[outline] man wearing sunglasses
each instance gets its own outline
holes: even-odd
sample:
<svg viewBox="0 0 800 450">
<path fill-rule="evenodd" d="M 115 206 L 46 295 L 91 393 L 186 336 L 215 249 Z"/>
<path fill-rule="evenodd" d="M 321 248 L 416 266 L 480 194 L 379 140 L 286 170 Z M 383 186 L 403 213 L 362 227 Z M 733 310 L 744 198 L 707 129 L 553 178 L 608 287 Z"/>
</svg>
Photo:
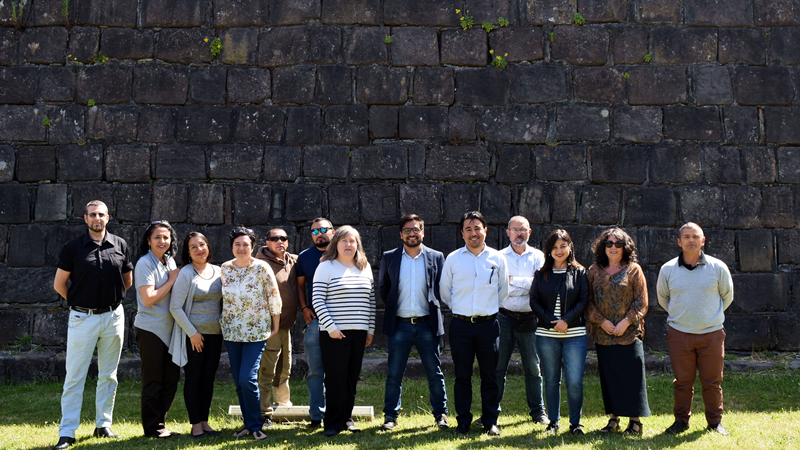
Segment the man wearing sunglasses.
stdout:
<svg viewBox="0 0 800 450">
<path fill-rule="evenodd" d="M 441 368 L 439 341 L 444 332 L 442 316 L 439 307 L 439 286 L 444 258 L 443 254 L 423 245 L 424 231 L 424 221 L 417 214 L 406 214 L 399 220 L 400 236 L 404 245 L 384 253 L 380 263 L 379 282 L 380 293 L 385 305 L 383 331 L 388 337 L 388 370 L 385 392 L 384 424 L 380 429 L 387 431 L 396 428 L 398 414 L 401 408 L 402 381 L 411 348 L 416 347 L 427 377 L 432 411 L 438 429 L 447 429 L 447 400 L 444 377 Z"/>
<path fill-rule="evenodd" d="M 66 373 L 63 392 L 61 399 L 62 417 L 59 429 L 59 440 L 53 449 L 60 450 L 68 448 L 75 442 L 75 434 L 80 422 L 84 386 L 95 347 L 97 347 L 96 426 L 93 436 L 105 438 L 119 438 L 110 428 L 117 385 L 117 370 L 122 348 L 124 328 L 124 314 L 121 302 L 132 283 L 133 268 L 127 244 L 122 238 L 107 232 L 106 227 L 110 217 L 105 202 L 94 200 L 86 205 L 84 219 L 88 227 L 87 233 L 68 242 L 60 253 L 53 288 L 66 300 L 70 308 L 66 360 Z"/>
<path fill-rule="evenodd" d="M 321 352 L 319 342 L 319 323 L 311 302 L 313 287 L 313 279 L 321 258 L 334 235 L 334 230 L 330 221 L 325 218 L 317 218 L 312 223 L 310 229 L 312 237 L 313 246 L 301 252 L 298 256 L 296 266 L 298 303 L 302 311 L 306 326 L 304 333 L 304 344 L 306 357 L 309 368 L 306 381 L 309 392 L 309 412 L 311 420 L 309 427 L 316 428 L 320 426 L 325 410 L 324 377 Z"/>
<path fill-rule="evenodd" d="M 273 403 L 269 400 L 274 396 L 274 404 L 282 406 L 291 406 L 289 383 L 292 362 L 291 327 L 295 324 L 297 313 L 297 283 L 296 266 L 297 256 L 288 252 L 288 236 L 284 228 L 276 227 L 267 232 L 266 245 L 258 250 L 256 257 L 266 261 L 274 272 L 282 302 L 279 332 L 268 338 L 261 360 L 258 379 L 261 403 L 261 414 L 265 427 L 272 426 Z"/>
</svg>

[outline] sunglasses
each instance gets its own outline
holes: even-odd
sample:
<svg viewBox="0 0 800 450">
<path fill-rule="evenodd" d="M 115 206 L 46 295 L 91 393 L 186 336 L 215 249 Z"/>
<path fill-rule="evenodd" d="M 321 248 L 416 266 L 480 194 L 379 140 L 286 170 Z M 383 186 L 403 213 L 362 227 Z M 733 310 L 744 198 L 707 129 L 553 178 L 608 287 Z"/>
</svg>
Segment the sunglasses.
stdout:
<svg viewBox="0 0 800 450">
<path fill-rule="evenodd" d="M 97 218 L 102 218 L 106 217 L 106 213 L 98 212 L 91 212 L 93 213 L 88 213 L 88 216 L 92 218 L 99 217 Z"/>
<path fill-rule="evenodd" d="M 253 235 L 254 233 L 254 231 L 253 230 L 249 228 L 239 227 L 240 228 L 235 228 L 233 231 L 233 233 L 244 233 L 248 235 Z"/>
<path fill-rule="evenodd" d="M 408 235 L 412 233 L 417 234 L 421 233 L 422 232 L 422 228 L 416 227 L 412 227 L 414 228 L 403 228 L 401 231 L 403 234 Z"/>
<path fill-rule="evenodd" d="M 311 234 L 315 236 L 316 236 L 321 233 L 324 234 L 328 232 L 330 230 L 332 230 L 332 228 L 322 227 L 319 228 L 311 230 Z"/>
<path fill-rule="evenodd" d="M 617 242 L 610 241 L 606 241 L 605 243 L 605 247 L 607 248 L 611 248 L 612 246 L 618 248 L 623 248 L 625 244 L 622 242 L 617 241 Z"/>
<path fill-rule="evenodd" d="M 164 225 L 169 226 L 169 222 L 165 220 L 157 220 L 159 221 L 155 221 L 151 222 L 151 225 Z"/>
<path fill-rule="evenodd" d="M 266 239 L 271 242 L 277 242 L 279 241 L 284 242 L 288 241 L 288 237 L 286 236 L 273 236 Z"/>
</svg>

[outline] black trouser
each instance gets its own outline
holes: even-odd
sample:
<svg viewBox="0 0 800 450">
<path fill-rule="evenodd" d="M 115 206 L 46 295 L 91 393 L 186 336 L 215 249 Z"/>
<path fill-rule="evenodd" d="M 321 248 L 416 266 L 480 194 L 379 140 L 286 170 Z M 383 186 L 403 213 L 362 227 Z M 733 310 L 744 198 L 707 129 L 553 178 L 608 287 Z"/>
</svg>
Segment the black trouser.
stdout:
<svg viewBox="0 0 800 450">
<path fill-rule="evenodd" d="M 449 338 L 455 372 L 454 401 L 458 425 L 471 424 L 472 420 L 471 408 L 472 398 L 472 386 L 471 381 L 474 360 L 477 358 L 481 380 L 482 420 L 484 428 L 497 424 L 499 387 L 496 381 L 496 369 L 499 351 L 499 324 L 497 318 L 477 323 L 471 323 L 454 317 L 451 322 Z"/>
<path fill-rule="evenodd" d="M 208 420 L 211 402 L 213 395 L 215 376 L 219 363 L 223 340 L 221 334 L 205 334 L 203 338 L 203 352 L 197 352 L 193 350 L 189 337 L 187 337 L 187 356 L 188 360 L 184 368 L 185 381 L 184 392 L 184 399 L 191 424 L 197 424 Z"/>
<path fill-rule="evenodd" d="M 167 347 L 158 336 L 151 332 L 137 328 L 135 328 L 137 343 L 140 352 L 142 389 L 141 394 L 141 419 L 145 436 L 151 436 L 159 434 L 165 428 L 166 415 L 175 396 L 180 376 L 180 367 L 173 363 Z"/>
<path fill-rule="evenodd" d="M 340 431 L 345 430 L 347 421 L 351 419 L 356 393 L 356 387 L 360 374 L 367 335 L 367 331 L 361 330 L 341 330 L 346 337 L 342 339 L 332 339 L 326 331 L 320 331 L 320 347 L 322 355 L 322 362 L 325 375 L 324 381 L 326 392 L 326 410 L 324 416 L 324 429 Z"/>
</svg>

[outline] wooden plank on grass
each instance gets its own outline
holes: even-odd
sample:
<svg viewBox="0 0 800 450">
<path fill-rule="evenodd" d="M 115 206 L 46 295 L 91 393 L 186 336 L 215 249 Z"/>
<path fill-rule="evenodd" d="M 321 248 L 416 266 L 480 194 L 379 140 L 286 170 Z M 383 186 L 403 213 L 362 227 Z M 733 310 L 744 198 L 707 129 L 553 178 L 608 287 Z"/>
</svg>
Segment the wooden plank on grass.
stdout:
<svg viewBox="0 0 800 450">
<path fill-rule="evenodd" d="M 284 422 L 307 421 L 311 420 L 308 406 L 277 406 L 273 408 L 272 421 Z M 352 414 L 352 418 L 374 419 L 374 408 L 371 406 L 354 406 Z M 229 405 L 228 414 L 235 416 L 241 416 L 241 409 L 239 405 Z"/>
</svg>

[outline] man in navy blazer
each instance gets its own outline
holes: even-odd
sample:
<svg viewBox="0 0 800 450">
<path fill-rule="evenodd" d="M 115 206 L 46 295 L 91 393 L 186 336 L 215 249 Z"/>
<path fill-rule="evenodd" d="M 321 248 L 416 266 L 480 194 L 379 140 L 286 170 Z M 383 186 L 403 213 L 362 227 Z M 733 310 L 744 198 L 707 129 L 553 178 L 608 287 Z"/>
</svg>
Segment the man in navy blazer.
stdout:
<svg viewBox="0 0 800 450">
<path fill-rule="evenodd" d="M 396 428 L 398 414 L 401 408 L 402 381 L 412 345 L 416 347 L 428 380 L 431 406 L 436 425 L 441 429 L 448 429 L 445 383 L 441 367 L 439 341 L 444 332 L 442 315 L 439 306 L 439 289 L 441 270 L 445 260 L 442 253 L 422 245 L 424 234 L 424 220 L 416 214 L 406 214 L 399 221 L 400 235 L 403 242 L 402 246 L 384 253 L 380 264 L 379 279 L 380 294 L 385 304 L 383 331 L 388 337 L 388 372 L 385 391 L 384 423 L 381 429 L 387 431 Z"/>
</svg>

